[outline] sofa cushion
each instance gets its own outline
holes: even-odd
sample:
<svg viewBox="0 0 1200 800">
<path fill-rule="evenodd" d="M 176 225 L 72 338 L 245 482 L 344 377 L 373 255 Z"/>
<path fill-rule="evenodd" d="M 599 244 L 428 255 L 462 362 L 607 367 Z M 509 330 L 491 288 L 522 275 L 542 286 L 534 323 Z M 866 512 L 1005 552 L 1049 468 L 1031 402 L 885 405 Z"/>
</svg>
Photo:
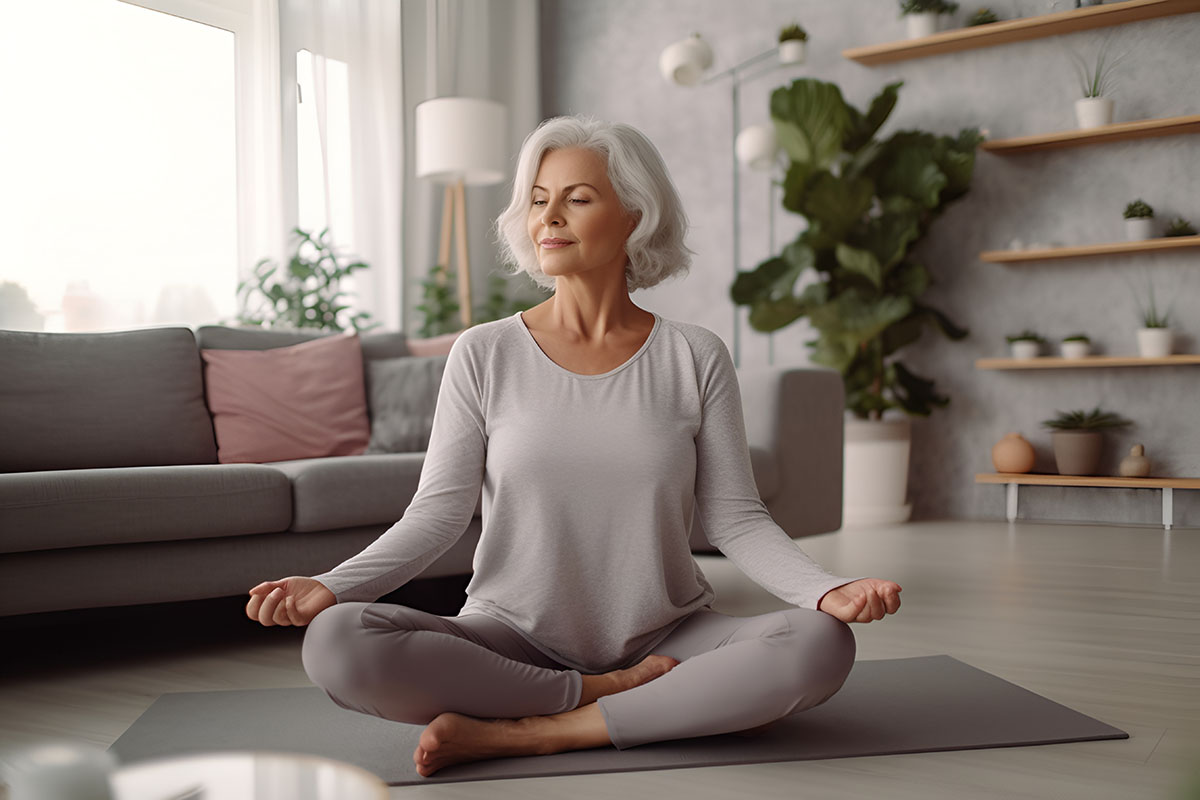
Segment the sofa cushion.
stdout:
<svg viewBox="0 0 1200 800">
<path fill-rule="evenodd" d="M 361 348 L 357 335 L 338 335 L 262 351 L 204 350 L 206 398 L 212 414 L 218 448 L 218 460 L 223 463 L 265 462 L 363 453 L 368 442 L 370 430 L 366 406 Z"/>
<path fill-rule="evenodd" d="M 215 463 L 216 448 L 211 421 L 204 402 L 200 359 L 192 330 L 181 326 L 103 333 L 47 333 L 0 331 L 0 472 Z"/>
<path fill-rule="evenodd" d="M 293 510 L 291 531 L 308 532 L 382 523 L 392 524 L 400 520 L 416 492 L 425 453 L 419 452 L 301 460 L 275 463 L 271 466 L 285 473 L 292 481 Z M 482 491 L 474 509 L 475 517 L 482 514 Z"/>
<path fill-rule="evenodd" d="M 0 475 L 0 553 L 74 547 L 246 535 L 286 530 L 291 520 L 291 491 L 287 475 L 266 465 L 199 465 L 44 471 Z"/>
<path fill-rule="evenodd" d="M 195 333 L 200 349 L 237 350 L 263 350 L 293 345 L 319 338 L 336 335 L 324 330 L 313 330 L 242 328 L 211 325 L 199 327 Z M 394 358 L 410 354 L 405 334 L 397 332 L 375 334 L 363 333 L 360 337 L 364 359 Z"/>
<path fill-rule="evenodd" d="M 371 420 L 371 434 L 366 453 L 390 453 L 423 451 L 427 449 L 441 381 L 448 357 L 443 355 L 428 357 L 408 357 L 368 361 L 366 375 L 367 397 Z"/>
</svg>

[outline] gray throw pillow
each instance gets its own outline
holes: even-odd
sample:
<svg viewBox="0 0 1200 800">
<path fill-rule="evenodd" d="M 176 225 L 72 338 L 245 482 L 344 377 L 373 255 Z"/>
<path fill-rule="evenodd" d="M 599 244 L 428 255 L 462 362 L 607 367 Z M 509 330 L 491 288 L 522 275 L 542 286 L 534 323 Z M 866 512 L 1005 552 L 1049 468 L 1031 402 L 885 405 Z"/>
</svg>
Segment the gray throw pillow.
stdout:
<svg viewBox="0 0 1200 800">
<path fill-rule="evenodd" d="M 366 388 L 371 425 L 371 432 L 366 454 L 425 451 L 428 446 L 440 384 L 448 355 L 423 357 L 410 356 L 398 358 L 367 360 Z"/>
</svg>

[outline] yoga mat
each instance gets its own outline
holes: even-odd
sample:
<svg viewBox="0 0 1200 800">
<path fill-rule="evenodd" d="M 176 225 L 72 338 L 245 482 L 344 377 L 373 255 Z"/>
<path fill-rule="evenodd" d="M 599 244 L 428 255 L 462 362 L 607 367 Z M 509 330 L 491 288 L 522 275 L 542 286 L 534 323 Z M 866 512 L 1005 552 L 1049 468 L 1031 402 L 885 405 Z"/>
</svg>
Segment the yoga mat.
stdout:
<svg viewBox="0 0 1200 800">
<path fill-rule="evenodd" d="M 394 722 L 340 708 L 317 687 L 162 694 L 109 749 L 123 763 L 203 752 L 249 750 L 314 754 L 358 765 L 393 785 L 401 785 L 836 758 L 1128 738 L 1129 734 L 943 654 L 935 656 L 856 662 L 843 688 L 823 705 L 780 720 L 755 738 L 726 734 L 651 743 L 619 751 L 611 746 L 544 756 L 502 758 L 449 766 L 425 779 L 418 774 L 411 759 L 424 726 Z"/>
</svg>

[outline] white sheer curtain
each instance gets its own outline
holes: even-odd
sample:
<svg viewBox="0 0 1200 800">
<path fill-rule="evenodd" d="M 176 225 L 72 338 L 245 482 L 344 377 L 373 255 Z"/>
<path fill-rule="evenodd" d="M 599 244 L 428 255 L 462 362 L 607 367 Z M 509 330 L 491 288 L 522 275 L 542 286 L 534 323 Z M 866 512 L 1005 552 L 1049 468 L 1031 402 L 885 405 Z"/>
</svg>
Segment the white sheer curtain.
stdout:
<svg viewBox="0 0 1200 800">
<path fill-rule="evenodd" d="M 305 118 L 297 113 L 297 52 L 311 52 L 312 96 L 302 96 L 303 103 L 314 103 L 320 160 L 323 218 L 330 228 L 329 237 L 337 253 L 352 256 L 371 265 L 342 284 L 356 310 L 366 310 L 389 331 L 402 328 L 402 287 L 404 136 L 401 3 L 396 0 L 280 0 L 281 67 L 283 78 L 283 154 L 289 164 L 296 164 L 299 147 L 297 124 Z M 298 175 L 288 169 L 286 194 L 290 199 L 299 197 Z M 297 225 L 302 213 L 294 200 L 289 205 L 287 231 Z M 345 89 L 346 106 L 331 103 L 333 80 Z M 335 147 L 331 132 L 349 130 L 345 148 Z M 348 198 L 340 194 L 339 181 L 348 175 Z M 338 160 L 348 150 L 348 163 Z M 347 120 L 333 117 L 345 113 Z"/>
</svg>

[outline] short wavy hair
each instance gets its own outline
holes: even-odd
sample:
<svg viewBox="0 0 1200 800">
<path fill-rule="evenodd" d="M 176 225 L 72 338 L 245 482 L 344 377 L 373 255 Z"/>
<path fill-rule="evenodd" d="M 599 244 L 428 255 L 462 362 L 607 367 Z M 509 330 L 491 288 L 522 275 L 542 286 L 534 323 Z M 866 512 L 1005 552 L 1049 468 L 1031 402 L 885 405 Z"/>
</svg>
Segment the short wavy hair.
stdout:
<svg viewBox="0 0 1200 800">
<path fill-rule="evenodd" d="M 688 223 L 679 195 L 660 153 L 645 135 L 632 126 L 577 115 L 555 117 L 544 121 L 526 137 L 519 154 L 510 203 L 495 222 L 503 262 L 517 266 L 513 273 L 524 270 L 541 288 L 553 290 L 557 281 L 541 269 L 527 230 L 527 220 L 534 181 L 544 155 L 549 151 L 575 147 L 592 150 L 605 159 L 608 177 L 623 208 L 640 219 L 626 241 L 626 275 L 628 291 L 651 287 L 677 273 L 687 273 L 693 253 L 684 244 Z"/>
</svg>

